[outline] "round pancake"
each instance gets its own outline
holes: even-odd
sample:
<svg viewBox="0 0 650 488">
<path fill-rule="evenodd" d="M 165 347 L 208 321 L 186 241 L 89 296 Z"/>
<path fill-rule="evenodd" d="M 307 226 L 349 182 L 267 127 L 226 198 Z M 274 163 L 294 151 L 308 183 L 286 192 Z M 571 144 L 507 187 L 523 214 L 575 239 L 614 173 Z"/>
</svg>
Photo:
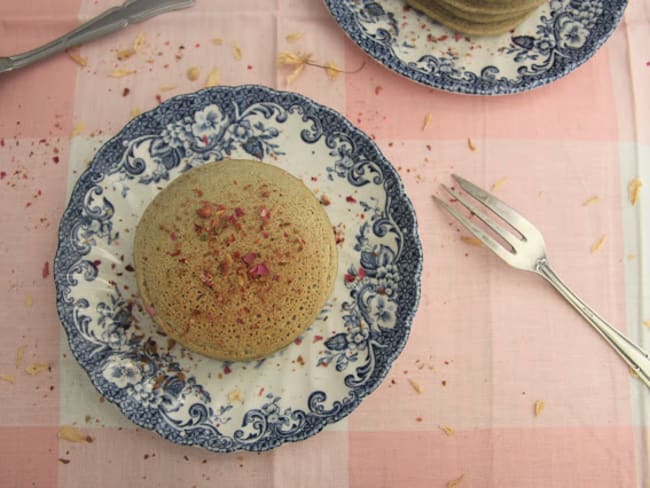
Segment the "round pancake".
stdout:
<svg viewBox="0 0 650 488">
<path fill-rule="evenodd" d="M 157 195 L 144 212 L 137 227 L 134 244 L 134 260 L 139 291 L 145 307 L 157 325 L 169 336 L 190 349 L 210 357 L 225 360 L 246 360 L 264 357 L 290 343 L 313 322 L 331 293 L 336 275 L 338 260 L 334 234 L 327 214 L 311 191 L 298 179 L 278 167 L 254 161 L 230 160 L 201 166 L 179 176 Z"/>
<path fill-rule="evenodd" d="M 529 13 L 540 5 L 549 0 L 439 0 L 438 3 L 443 3 L 453 8 L 459 12 L 464 12 L 468 14 L 500 15 L 503 17 L 513 17 L 525 13 Z M 476 18 L 472 20 L 480 20 Z"/>
<path fill-rule="evenodd" d="M 529 6 L 524 10 L 519 6 L 508 5 L 504 3 L 502 7 L 498 5 L 480 4 L 471 1 L 455 0 L 406 0 L 407 4 L 446 26 L 456 31 L 472 35 L 483 36 L 497 35 L 511 30 L 524 21 L 543 1 L 539 0 L 526 0 Z"/>
</svg>

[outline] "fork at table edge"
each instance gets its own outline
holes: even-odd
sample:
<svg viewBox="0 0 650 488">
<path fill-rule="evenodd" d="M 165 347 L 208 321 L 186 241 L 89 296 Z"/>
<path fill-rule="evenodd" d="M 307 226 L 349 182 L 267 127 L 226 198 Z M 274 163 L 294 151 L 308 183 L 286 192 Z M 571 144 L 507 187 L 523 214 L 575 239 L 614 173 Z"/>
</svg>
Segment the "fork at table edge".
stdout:
<svg viewBox="0 0 650 488">
<path fill-rule="evenodd" d="M 64 35 L 44 45 L 24 53 L 6 57 L 0 57 L 0 73 L 11 71 L 28 65 L 57 53 L 122 29 L 132 24 L 138 23 L 160 14 L 189 7 L 194 4 L 194 0 L 128 0 L 121 5 L 107 10 Z"/>
<path fill-rule="evenodd" d="M 499 199 L 468 181 L 456 175 L 451 175 L 464 191 L 500 217 L 521 235 L 522 239 L 514 240 L 515 236 L 482 212 L 467 202 L 457 193 L 442 185 L 452 198 L 461 204 L 511 246 L 510 250 L 500 244 L 481 228 L 468 220 L 451 206 L 434 195 L 434 200 L 455 218 L 487 247 L 507 263 L 515 268 L 534 272 L 547 280 L 599 334 L 603 337 L 628 365 L 632 372 L 650 389 L 650 354 L 613 327 L 590 307 L 557 276 L 549 264 L 542 235 L 529 221 Z"/>
</svg>

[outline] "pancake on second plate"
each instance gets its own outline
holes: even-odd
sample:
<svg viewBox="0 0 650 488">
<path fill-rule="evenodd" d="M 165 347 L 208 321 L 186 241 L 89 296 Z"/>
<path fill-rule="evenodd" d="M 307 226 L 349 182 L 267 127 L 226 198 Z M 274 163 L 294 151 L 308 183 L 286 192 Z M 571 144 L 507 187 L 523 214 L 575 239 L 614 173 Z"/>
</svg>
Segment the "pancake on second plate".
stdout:
<svg viewBox="0 0 650 488">
<path fill-rule="evenodd" d="M 407 4 L 455 31 L 473 35 L 487 36 L 500 34 L 511 30 L 524 21 L 538 6 L 546 0 L 488 0 L 484 1 L 474 0 L 405 0 Z"/>
<path fill-rule="evenodd" d="M 134 245 L 134 259 L 139 290 L 146 309 L 165 333 L 190 349 L 211 357 L 224 360 L 244 360 L 261 358 L 289 344 L 313 322 L 331 293 L 338 266 L 337 251 L 332 226 L 325 211 L 311 191 L 297 178 L 273 165 L 248 160 L 226 160 L 192 169 L 177 178 L 158 194 L 146 209 L 137 227 Z"/>
</svg>

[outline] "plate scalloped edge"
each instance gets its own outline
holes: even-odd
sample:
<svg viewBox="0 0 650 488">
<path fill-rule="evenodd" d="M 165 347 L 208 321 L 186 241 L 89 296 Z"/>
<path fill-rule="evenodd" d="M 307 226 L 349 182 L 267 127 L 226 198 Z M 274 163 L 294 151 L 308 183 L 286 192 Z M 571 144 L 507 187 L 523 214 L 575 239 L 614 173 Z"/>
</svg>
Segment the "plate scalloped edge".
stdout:
<svg viewBox="0 0 650 488">
<path fill-rule="evenodd" d="M 414 208 L 395 169 L 384 157 L 374 142 L 339 113 L 296 93 L 284 92 L 257 85 L 245 85 L 234 87 L 216 87 L 174 97 L 148 112 L 139 115 L 99 149 L 90 165 L 76 182 L 60 223 L 54 269 L 57 309 L 73 354 L 99 392 L 109 401 L 117 405 L 125 416 L 141 427 L 155 431 L 163 437 L 179 444 L 194 445 L 221 452 L 240 450 L 263 451 L 313 436 L 327 426 L 349 415 L 365 397 L 377 388 L 406 344 L 413 319 L 419 303 L 422 266 L 422 251 Z M 300 136 L 305 143 L 312 143 L 323 138 L 329 148 L 337 149 L 337 137 L 346 137 L 347 161 L 353 166 L 346 168 L 345 175 L 363 186 L 364 168 L 371 161 L 387 194 L 386 213 L 403 233 L 404 240 L 399 259 L 395 258 L 400 291 L 393 319 L 398 326 L 380 330 L 381 350 L 374 350 L 375 346 L 368 342 L 368 355 L 373 354 L 373 365 L 364 364 L 366 375 L 359 386 L 351 388 L 343 402 L 336 402 L 332 408 L 325 409 L 321 391 L 312 392 L 309 399 L 310 412 L 295 410 L 290 414 L 298 419 L 298 428 L 284 432 L 280 426 L 269 425 L 269 415 L 263 416 L 257 411 L 243 423 L 263 421 L 267 429 L 251 440 L 220 435 L 216 428 L 191 423 L 185 428 L 172 425 L 161 412 L 163 399 L 143 407 L 144 394 L 141 388 L 137 396 L 125 388 L 124 377 L 120 378 L 122 388 L 106 380 L 106 362 L 112 352 L 109 347 L 89 343 L 79 331 L 79 327 L 88 327 L 89 318 L 80 317 L 78 312 L 89 304 L 74 300 L 70 292 L 80 279 L 93 281 L 100 271 L 87 257 L 92 246 L 85 241 L 88 236 L 110 239 L 110 221 L 113 215 L 113 207 L 105 201 L 99 207 L 91 199 L 103 193 L 98 184 L 109 174 L 127 166 L 127 173 L 140 174 L 144 170 L 136 163 L 124 163 L 129 141 L 158 134 L 180 119 L 216 105 L 225 111 L 243 109 L 257 103 L 280 107 L 276 120 L 293 111 L 298 111 L 309 128 L 301 131 Z M 192 391 L 193 400 L 210 398 L 188 379 L 181 386 L 175 377 L 169 395 L 178 394 L 181 389 Z M 165 171 L 183 163 L 183 145 L 175 148 L 157 178 L 165 180 Z M 246 146 L 250 139 L 241 144 L 247 153 L 254 156 L 264 156 L 264 148 L 257 144 Z M 198 407 L 200 417 L 207 406 L 196 403 L 189 408 Z M 121 374 L 129 374 L 129 366 L 122 366 Z M 347 375 L 346 386 L 353 376 Z M 141 370 L 130 374 L 143 375 Z M 377 228 L 381 234 L 383 222 Z"/>
<path fill-rule="evenodd" d="M 438 55 L 430 54 L 431 46 L 419 46 L 411 41 L 414 30 L 409 31 L 409 39 L 400 38 L 400 32 L 406 29 L 404 20 L 400 23 L 396 18 L 397 4 L 401 5 L 400 13 L 407 7 L 402 0 L 323 0 L 331 15 L 350 39 L 372 58 L 389 69 L 420 84 L 449 92 L 470 95 L 505 95 L 523 92 L 546 85 L 567 75 L 590 59 L 612 34 L 621 20 L 628 0 L 553 0 L 536 11 L 551 10 L 546 15 L 540 14 L 537 25 L 528 18 L 525 31 L 519 27 L 515 32 L 489 38 L 456 37 L 455 33 L 412 9 L 406 11 L 418 26 L 426 26 L 430 31 L 428 42 L 444 40 Z M 507 39 L 496 50 L 502 58 L 509 56 L 506 61 L 516 74 L 516 79 L 500 73 L 504 65 L 496 62 L 487 62 L 478 70 L 464 66 L 460 54 L 453 52 L 457 48 L 451 43 L 460 39 L 471 41 L 475 48 L 488 40 Z M 393 10 L 386 9 L 381 4 L 396 4 Z"/>
</svg>

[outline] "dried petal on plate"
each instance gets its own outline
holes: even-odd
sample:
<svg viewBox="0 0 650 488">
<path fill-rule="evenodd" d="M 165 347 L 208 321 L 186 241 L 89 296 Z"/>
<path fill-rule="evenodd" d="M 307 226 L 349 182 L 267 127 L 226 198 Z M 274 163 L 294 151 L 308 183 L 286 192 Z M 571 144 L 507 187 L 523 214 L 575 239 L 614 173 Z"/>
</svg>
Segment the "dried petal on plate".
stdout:
<svg viewBox="0 0 650 488">
<path fill-rule="evenodd" d="M 25 307 L 30 308 L 33 306 L 33 299 L 30 295 L 26 295 L 24 298 L 24 303 Z"/>
<path fill-rule="evenodd" d="M 295 33 L 291 33 L 286 36 L 286 40 L 289 42 L 295 42 L 301 39 L 304 35 L 304 33 L 302 32 L 293 32 Z"/>
<path fill-rule="evenodd" d="M 199 78 L 200 74 L 200 70 L 198 67 L 194 66 L 188 69 L 186 73 L 187 77 L 190 81 L 195 81 Z"/>
<path fill-rule="evenodd" d="M 600 197 L 595 195 L 594 195 L 585 200 L 582 204 L 582 206 L 588 206 L 598 202 L 599 200 L 600 202 Z"/>
<path fill-rule="evenodd" d="M 607 236 L 606 234 L 602 234 L 599 239 L 593 244 L 592 245 L 589 252 L 593 253 L 597 252 L 602 247 L 606 240 Z"/>
<path fill-rule="evenodd" d="M 89 435 L 85 434 L 75 427 L 64 425 L 58 430 L 57 437 L 60 439 L 71 442 L 91 442 L 94 440 Z"/>
<path fill-rule="evenodd" d="M 4 381 L 11 384 L 15 384 L 15 380 L 13 376 L 6 374 L 0 373 L 0 380 Z"/>
<path fill-rule="evenodd" d="M 78 122 L 73 128 L 71 133 L 71 137 L 74 137 L 83 133 L 83 132 L 86 128 L 85 123 L 81 122 Z"/>
<path fill-rule="evenodd" d="M 20 345 L 16 350 L 16 354 L 15 365 L 17 368 L 21 366 L 24 358 L 24 354 L 26 346 L 24 345 Z"/>
<path fill-rule="evenodd" d="M 30 375 L 33 376 L 37 375 L 44 371 L 49 369 L 50 367 L 51 366 L 47 363 L 40 363 L 36 362 L 29 365 L 25 368 L 25 372 Z"/>
<path fill-rule="evenodd" d="M 507 182 L 507 177 L 503 177 L 491 185 L 491 187 L 490 191 L 494 192 L 495 191 L 505 184 L 506 180 Z"/>
<path fill-rule="evenodd" d="M 216 45 L 222 45 L 223 43 L 223 39 L 219 37 L 216 37 L 211 39 L 212 43 Z"/>
<path fill-rule="evenodd" d="M 643 321 L 642 323 L 645 327 L 649 327 L 650 329 L 650 320 L 645 320 L 647 321 Z"/>
<path fill-rule="evenodd" d="M 471 139 L 471 138 L 468 137 L 467 140 L 467 145 L 470 150 L 470 151 L 474 152 L 478 149 L 477 148 L 473 143 Z"/>
<path fill-rule="evenodd" d="M 635 178 L 629 182 L 628 187 L 629 200 L 632 205 L 635 205 L 637 202 L 643 182 L 639 178 Z"/>
<path fill-rule="evenodd" d="M 481 246 L 483 242 L 479 239 L 473 236 L 463 235 L 460 236 L 461 241 L 465 243 L 466 244 L 474 246 Z"/>
<path fill-rule="evenodd" d="M 277 62 L 279 66 L 298 66 L 307 64 L 312 62 L 313 55 L 311 53 L 299 52 L 280 52 L 278 56 Z"/>
<path fill-rule="evenodd" d="M 84 67 L 88 65 L 88 63 L 87 58 L 84 57 L 80 55 L 78 51 L 74 51 L 68 50 L 66 52 L 69 57 L 77 64 L 80 66 Z"/>
<path fill-rule="evenodd" d="M 337 79 L 341 72 L 341 70 L 339 66 L 333 61 L 327 61 L 325 64 L 326 73 L 329 79 L 333 80 Z"/>
<path fill-rule="evenodd" d="M 133 118 L 137 116 L 141 113 L 141 110 L 138 108 L 136 107 L 132 109 L 130 113 L 130 118 Z"/>
<path fill-rule="evenodd" d="M 456 431 L 455 430 L 453 427 L 445 425 L 438 425 L 439 428 L 445 435 L 450 436 L 454 435 Z"/>
<path fill-rule="evenodd" d="M 227 397 L 230 403 L 238 402 L 243 403 L 243 398 L 240 390 L 238 387 L 228 393 Z"/>
<path fill-rule="evenodd" d="M 159 88 L 159 91 L 164 92 L 170 91 L 176 88 L 176 85 L 164 85 Z"/>
<path fill-rule="evenodd" d="M 427 113 L 424 118 L 424 119 L 421 130 L 424 131 L 429 125 L 431 121 L 432 117 L 431 113 Z"/>
<path fill-rule="evenodd" d="M 204 85 L 206 87 L 210 87 L 219 85 L 220 81 L 220 74 L 218 69 L 214 68 L 213 68 L 208 75 L 206 81 Z"/>
<path fill-rule="evenodd" d="M 237 60 L 241 60 L 243 55 L 241 49 L 236 43 L 232 43 L 231 46 L 232 54 L 234 59 Z"/>
<path fill-rule="evenodd" d="M 131 74 L 135 73 L 135 70 L 131 70 L 119 68 L 112 70 L 108 73 L 110 77 L 117 78 L 119 78 L 131 75 Z"/>
<path fill-rule="evenodd" d="M 419 394 L 421 394 L 423 393 L 423 389 L 421 385 L 416 381 L 410 378 L 408 380 L 410 384 L 414 391 L 415 391 Z"/>
<path fill-rule="evenodd" d="M 122 61 L 127 59 L 131 57 L 136 54 L 136 50 L 133 48 L 129 48 L 117 51 L 116 55 L 118 60 Z"/>
<path fill-rule="evenodd" d="M 541 414 L 545 407 L 545 402 L 542 400 L 537 400 L 534 405 L 534 413 L 535 417 L 537 417 Z"/>
<path fill-rule="evenodd" d="M 138 34 L 134 40 L 133 44 L 133 48 L 135 52 L 139 52 L 142 48 L 144 45 L 146 38 L 146 33 L 142 32 Z"/>
<path fill-rule="evenodd" d="M 453 480 L 449 481 L 446 485 L 447 488 L 454 488 L 458 486 L 460 486 L 463 481 L 464 477 L 464 474 L 461 474 L 459 477 Z"/>
</svg>

